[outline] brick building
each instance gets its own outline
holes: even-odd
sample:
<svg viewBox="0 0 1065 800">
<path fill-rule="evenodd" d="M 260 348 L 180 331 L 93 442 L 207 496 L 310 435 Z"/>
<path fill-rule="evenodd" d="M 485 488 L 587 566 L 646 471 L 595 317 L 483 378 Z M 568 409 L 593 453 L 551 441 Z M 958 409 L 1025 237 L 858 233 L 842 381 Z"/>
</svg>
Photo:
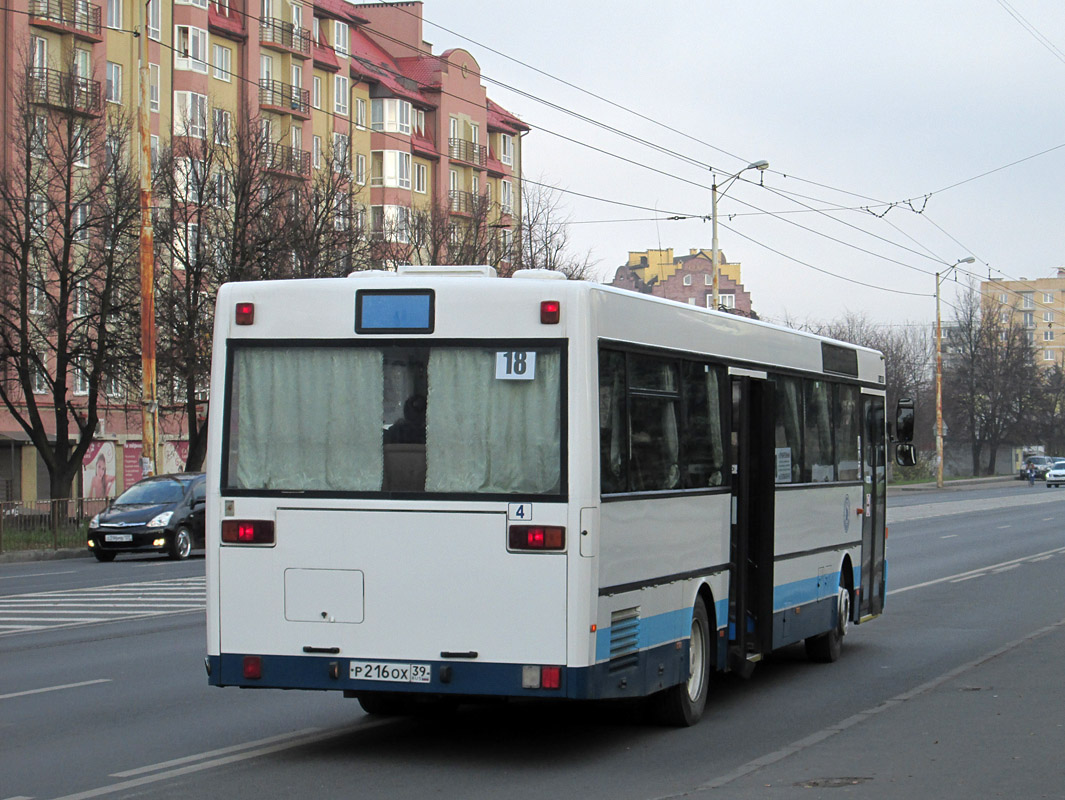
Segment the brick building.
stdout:
<svg viewBox="0 0 1065 800">
<path fill-rule="evenodd" d="M 711 250 L 691 249 L 688 255 L 674 256 L 672 249 L 629 252 L 628 262 L 617 269 L 611 285 L 702 307 L 712 308 L 712 291 L 713 275 Z M 752 316 L 751 298 L 741 282 L 741 264 L 728 262 L 723 252 L 719 250 L 719 307 L 746 316 Z"/>
<path fill-rule="evenodd" d="M 487 97 L 475 56 L 459 47 L 436 54 L 423 37 L 422 2 L 352 4 L 341 0 L 149 0 L 8 0 L 0 10 L 0 118 L 9 122 L 16 116 L 16 92 L 28 82 L 65 89 L 47 97 L 52 112 L 99 116 L 112 111 L 128 111 L 134 126 L 140 93 L 138 28 L 145 13 L 152 159 L 176 136 L 224 142 L 239 119 L 254 118 L 269 150 L 269 168 L 297 181 L 312 181 L 319 170 L 345 171 L 358 189 L 357 207 L 344 212 L 378 240 L 408 241 L 412 213 L 439 206 L 458 224 L 485 207 L 500 266 L 506 267 L 520 226 L 522 137 L 530 127 Z M 97 434 L 117 491 L 134 477 L 140 428 L 139 387 L 110 387 Z M 24 432 L 7 411 L 0 411 L 0 501 L 48 497 L 47 474 Z M 170 442 L 171 466 L 181 462 L 182 423 L 177 418 L 164 420 L 164 439 Z M 0 147 L 0 170 L 18 156 L 7 143 Z M 157 260 L 157 271 L 174 268 Z M 405 256 L 418 264 L 420 253 Z"/>
</svg>

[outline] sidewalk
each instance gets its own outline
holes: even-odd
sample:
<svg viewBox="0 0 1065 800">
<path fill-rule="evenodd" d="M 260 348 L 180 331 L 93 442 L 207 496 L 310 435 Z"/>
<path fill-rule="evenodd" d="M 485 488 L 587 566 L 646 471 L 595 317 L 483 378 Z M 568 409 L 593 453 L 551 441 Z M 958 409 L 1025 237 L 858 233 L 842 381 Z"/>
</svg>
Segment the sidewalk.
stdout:
<svg viewBox="0 0 1065 800">
<path fill-rule="evenodd" d="M 875 800 L 934 797 L 938 800 L 972 800 L 976 798 L 1065 798 L 1065 686 L 1061 666 L 1065 658 L 1065 619 L 940 676 L 915 689 L 862 712 L 707 783 L 684 797 L 709 799 L 726 797 L 730 800 L 780 800 L 848 797 Z"/>
</svg>

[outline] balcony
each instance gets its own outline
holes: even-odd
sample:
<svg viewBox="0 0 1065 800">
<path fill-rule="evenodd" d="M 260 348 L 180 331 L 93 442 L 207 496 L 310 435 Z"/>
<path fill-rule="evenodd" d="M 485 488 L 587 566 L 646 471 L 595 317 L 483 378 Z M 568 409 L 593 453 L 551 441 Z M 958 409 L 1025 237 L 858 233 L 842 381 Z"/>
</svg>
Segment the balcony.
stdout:
<svg viewBox="0 0 1065 800">
<path fill-rule="evenodd" d="M 487 160 L 487 147 L 463 139 L 449 138 L 449 158 L 453 160 L 460 160 L 477 166 L 484 167 Z"/>
<path fill-rule="evenodd" d="M 450 211 L 457 214 L 472 215 L 477 211 L 480 198 L 472 192 L 452 190 L 449 193 Z"/>
<path fill-rule="evenodd" d="M 260 22 L 260 44 L 274 49 L 278 49 L 306 57 L 310 57 L 311 47 L 311 37 L 308 30 L 276 18 L 263 18 Z"/>
<path fill-rule="evenodd" d="M 292 177 L 309 178 L 311 174 L 311 153 L 285 145 L 272 143 L 264 145 L 264 155 L 265 169 Z"/>
<path fill-rule="evenodd" d="M 60 33 L 73 33 L 75 36 L 95 42 L 102 42 L 101 10 L 100 6 L 91 4 L 84 0 L 30 0 L 29 7 L 30 24 Z"/>
<path fill-rule="evenodd" d="M 275 80 L 263 79 L 259 83 L 259 103 L 264 110 L 268 110 L 296 115 L 306 119 L 310 119 L 310 91 Z"/>
<path fill-rule="evenodd" d="M 89 115 L 95 115 L 101 113 L 102 99 L 100 82 L 53 69 L 39 68 L 31 68 L 27 74 L 27 85 L 30 102 L 48 106 L 67 112 Z"/>
</svg>

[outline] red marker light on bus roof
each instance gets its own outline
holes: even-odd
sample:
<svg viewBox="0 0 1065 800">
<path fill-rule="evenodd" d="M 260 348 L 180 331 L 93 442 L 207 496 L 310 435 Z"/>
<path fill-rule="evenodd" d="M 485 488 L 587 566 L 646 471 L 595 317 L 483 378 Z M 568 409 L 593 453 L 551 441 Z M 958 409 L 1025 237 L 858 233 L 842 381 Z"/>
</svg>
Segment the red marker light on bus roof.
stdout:
<svg viewBox="0 0 1065 800">
<path fill-rule="evenodd" d="M 236 304 L 236 325 L 252 325 L 254 321 L 254 303 L 248 302 L 240 302 Z"/>
<path fill-rule="evenodd" d="M 541 302 L 540 307 L 540 320 L 542 324 L 558 324 L 560 320 L 560 301 L 554 300 L 546 300 Z"/>
</svg>

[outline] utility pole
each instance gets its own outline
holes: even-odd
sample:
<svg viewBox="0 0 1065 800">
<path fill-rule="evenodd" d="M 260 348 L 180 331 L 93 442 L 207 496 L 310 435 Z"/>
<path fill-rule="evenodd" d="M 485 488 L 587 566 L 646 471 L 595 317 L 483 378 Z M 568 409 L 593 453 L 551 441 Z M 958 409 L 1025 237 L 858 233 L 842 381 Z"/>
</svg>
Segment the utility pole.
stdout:
<svg viewBox="0 0 1065 800">
<path fill-rule="evenodd" d="M 148 0 L 140 4 L 140 15 L 138 59 L 139 104 L 138 115 L 140 154 L 140 255 L 142 382 L 142 475 L 158 475 L 158 412 L 156 366 L 156 339 L 154 277 L 154 239 L 152 223 L 152 207 L 150 123 L 150 98 L 147 25 L 149 15 Z"/>
</svg>

